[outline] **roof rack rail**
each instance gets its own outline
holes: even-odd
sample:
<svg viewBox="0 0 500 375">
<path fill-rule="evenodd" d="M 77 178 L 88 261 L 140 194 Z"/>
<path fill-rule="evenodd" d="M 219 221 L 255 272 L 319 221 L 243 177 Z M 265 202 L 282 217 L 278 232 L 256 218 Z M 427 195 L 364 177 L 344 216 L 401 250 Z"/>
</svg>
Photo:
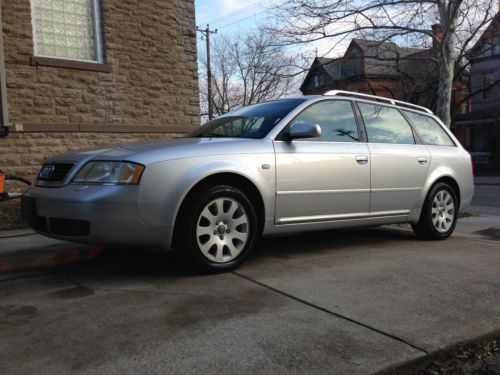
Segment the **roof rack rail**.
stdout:
<svg viewBox="0 0 500 375">
<path fill-rule="evenodd" d="M 434 114 L 431 110 L 422 106 L 417 105 L 389 98 L 387 98 L 371 95 L 354 92 L 339 90 L 331 90 L 324 93 L 323 95 L 328 96 L 341 96 L 365 98 L 372 100 L 389 103 L 389 104 L 407 107 L 413 109 L 425 112 L 430 114 Z"/>
</svg>

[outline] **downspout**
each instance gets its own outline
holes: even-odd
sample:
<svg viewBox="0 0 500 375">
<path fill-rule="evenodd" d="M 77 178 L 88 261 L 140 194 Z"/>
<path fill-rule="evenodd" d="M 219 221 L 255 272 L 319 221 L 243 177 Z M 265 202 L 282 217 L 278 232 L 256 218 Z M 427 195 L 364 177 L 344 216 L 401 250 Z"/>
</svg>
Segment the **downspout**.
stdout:
<svg viewBox="0 0 500 375">
<path fill-rule="evenodd" d="M 0 138 L 8 137 L 9 132 L 8 121 L 7 98 L 6 83 L 5 62 L 4 53 L 3 38 L 3 34 L 2 7 L 2 1 L 0 0 Z"/>
</svg>

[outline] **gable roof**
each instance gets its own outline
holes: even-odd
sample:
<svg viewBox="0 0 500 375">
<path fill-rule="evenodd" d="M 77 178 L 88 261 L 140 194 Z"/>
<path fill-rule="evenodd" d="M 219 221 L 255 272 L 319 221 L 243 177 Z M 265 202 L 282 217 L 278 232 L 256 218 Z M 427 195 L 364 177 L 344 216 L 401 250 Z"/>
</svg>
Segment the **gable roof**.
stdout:
<svg viewBox="0 0 500 375">
<path fill-rule="evenodd" d="M 341 77 L 340 66 L 341 68 L 341 58 L 318 58 L 318 61 L 329 75 L 333 79 L 340 79 Z"/>
<path fill-rule="evenodd" d="M 352 43 L 358 46 L 363 52 L 365 59 L 365 75 L 372 75 L 395 76 L 400 75 L 400 71 L 405 69 L 407 59 L 408 60 L 421 59 L 422 57 L 417 54 L 427 51 L 426 49 L 403 47 L 401 47 L 391 41 L 380 41 L 357 39 L 353 39 Z M 349 48 L 346 54 L 348 54 Z"/>
<path fill-rule="evenodd" d="M 395 43 L 391 41 L 382 41 L 359 39 L 356 38 L 352 40 L 351 44 L 354 43 L 362 49 L 366 57 L 377 57 L 380 59 L 388 58 L 386 59 L 392 59 L 396 57 L 403 57 L 416 52 L 424 51 L 425 49 L 420 48 L 400 47 Z"/>
</svg>

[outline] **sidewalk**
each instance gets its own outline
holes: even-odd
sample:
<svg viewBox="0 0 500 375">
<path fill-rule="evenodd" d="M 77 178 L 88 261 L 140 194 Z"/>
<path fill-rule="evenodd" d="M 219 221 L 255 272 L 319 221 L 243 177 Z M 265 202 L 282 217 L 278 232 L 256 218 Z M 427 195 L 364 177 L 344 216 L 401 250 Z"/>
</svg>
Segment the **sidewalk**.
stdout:
<svg viewBox="0 0 500 375">
<path fill-rule="evenodd" d="M 500 185 L 500 176 L 475 176 L 474 179 L 476 185 Z"/>
</svg>

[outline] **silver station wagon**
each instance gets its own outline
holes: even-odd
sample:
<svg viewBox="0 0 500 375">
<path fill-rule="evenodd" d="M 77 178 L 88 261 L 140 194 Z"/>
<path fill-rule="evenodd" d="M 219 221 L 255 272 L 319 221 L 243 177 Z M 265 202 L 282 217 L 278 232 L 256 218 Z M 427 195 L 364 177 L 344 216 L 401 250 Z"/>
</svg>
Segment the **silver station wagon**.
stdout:
<svg viewBox="0 0 500 375">
<path fill-rule="evenodd" d="M 228 270 L 237 266 L 245 259 L 259 236 L 278 233 L 410 222 L 418 237 L 428 240 L 444 240 L 454 231 L 459 211 L 471 203 L 474 186 L 470 155 L 431 111 L 422 107 L 390 99 L 342 91 L 331 91 L 322 96 L 295 97 L 252 105 L 224 115 L 204 125 L 185 138 L 167 141 L 125 144 L 76 152 L 51 158 L 40 169 L 34 185 L 23 195 L 22 208 L 24 219 L 37 231 L 48 236 L 77 242 L 104 245 L 175 249 L 194 265 L 210 271 Z"/>
</svg>

